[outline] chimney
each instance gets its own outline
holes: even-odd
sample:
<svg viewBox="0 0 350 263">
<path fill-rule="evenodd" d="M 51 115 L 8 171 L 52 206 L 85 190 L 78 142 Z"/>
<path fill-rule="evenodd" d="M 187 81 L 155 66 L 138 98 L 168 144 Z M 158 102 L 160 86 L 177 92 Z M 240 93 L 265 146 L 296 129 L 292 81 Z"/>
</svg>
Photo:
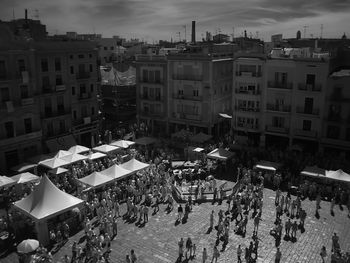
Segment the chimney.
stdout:
<svg viewBox="0 0 350 263">
<path fill-rule="evenodd" d="M 25 18 L 26 22 L 28 18 L 28 12 L 26 8 L 25 10 Z"/>
<path fill-rule="evenodd" d="M 192 43 L 196 43 L 196 38 L 195 23 L 197 22 L 193 21 L 192 22 L 192 30 L 191 41 Z"/>
</svg>

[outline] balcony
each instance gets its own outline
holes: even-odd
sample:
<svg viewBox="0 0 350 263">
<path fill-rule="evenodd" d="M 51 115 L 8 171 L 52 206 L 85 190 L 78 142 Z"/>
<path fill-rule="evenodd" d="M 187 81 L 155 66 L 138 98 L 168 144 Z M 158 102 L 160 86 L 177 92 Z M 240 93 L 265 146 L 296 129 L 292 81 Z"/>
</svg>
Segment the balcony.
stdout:
<svg viewBox="0 0 350 263">
<path fill-rule="evenodd" d="M 261 77 L 262 75 L 262 73 L 260 72 L 249 72 L 241 71 L 237 71 L 236 74 L 236 76 L 249 77 Z"/>
<path fill-rule="evenodd" d="M 329 114 L 328 118 L 326 120 L 330 122 L 336 122 L 341 123 L 343 120 L 340 114 Z M 350 121 L 350 118 L 349 119 Z"/>
<path fill-rule="evenodd" d="M 280 89 L 289 90 L 293 89 L 293 83 L 285 83 L 273 81 L 268 81 L 268 88 Z"/>
<path fill-rule="evenodd" d="M 236 88 L 235 91 L 236 94 L 252 95 L 260 95 L 261 93 L 261 91 L 259 90 L 241 90 Z"/>
<path fill-rule="evenodd" d="M 47 119 L 54 118 L 62 116 L 69 115 L 71 114 L 71 111 L 67 109 L 60 109 L 62 110 L 58 110 L 54 112 L 52 111 L 46 110 L 43 114 L 42 112 L 42 117 L 43 119 Z"/>
<path fill-rule="evenodd" d="M 164 81 L 162 80 L 155 80 L 151 81 L 150 79 L 144 78 L 145 79 L 141 78 L 139 79 L 139 83 L 142 83 L 154 85 L 164 85 Z"/>
<path fill-rule="evenodd" d="M 175 99 L 184 100 L 199 101 L 202 101 L 203 97 L 201 96 L 195 96 L 185 95 L 173 94 L 173 98 Z"/>
<path fill-rule="evenodd" d="M 320 84 L 311 84 L 299 83 L 298 86 L 298 90 L 303 91 L 309 91 L 320 92 L 322 89 L 322 85 Z"/>
<path fill-rule="evenodd" d="M 184 114 L 184 118 L 188 120 L 194 120 L 199 121 L 201 120 L 201 116 L 200 115 L 188 114 Z"/>
<path fill-rule="evenodd" d="M 0 146 L 10 145 L 14 145 L 23 142 L 33 140 L 37 138 L 41 138 L 42 136 L 42 130 L 39 130 L 24 134 L 19 134 L 14 137 L 10 138 L 4 138 L 0 139 Z"/>
<path fill-rule="evenodd" d="M 203 80 L 203 76 L 188 75 L 182 74 L 173 74 L 172 77 L 173 80 L 178 80 L 195 81 L 201 81 Z"/>
<path fill-rule="evenodd" d="M 260 112 L 260 109 L 255 107 L 250 108 L 246 107 L 239 106 L 235 106 L 235 110 L 237 111 L 250 112 Z"/>
<path fill-rule="evenodd" d="M 266 127 L 266 131 L 271 132 L 278 133 L 287 134 L 289 133 L 289 129 L 284 127 L 280 127 L 268 125 Z"/>
<path fill-rule="evenodd" d="M 42 93 L 44 94 L 48 94 L 56 92 L 64 92 L 66 90 L 66 86 L 65 85 L 61 85 L 51 86 L 47 85 L 42 87 Z"/>
<path fill-rule="evenodd" d="M 78 97 L 78 100 L 82 100 L 91 99 L 92 98 L 92 94 L 87 92 L 83 93 L 80 93 Z"/>
<path fill-rule="evenodd" d="M 88 72 L 78 72 L 76 75 L 76 79 L 89 79 L 90 77 L 90 73 Z"/>
<path fill-rule="evenodd" d="M 296 109 L 296 113 L 301 114 L 305 114 L 318 116 L 319 114 L 319 109 L 315 108 L 312 109 L 312 111 L 305 111 L 307 110 L 303 107 L 297 107 Z"/>
<path fill-rule="evenodd" d="M 307 137 L 316 138 L 317 136 L 317 131 L 308 130 L 296 129 L 295 128 L 294 133 L 297 136 Z"/>
<path fill-rule="evenodd" d="M 259 130 L 259 125 L 251 124 L 241 123 L 237 123 L 237 127 L 240 128 L 251 130 Z"/>
<path fill-rule="evenodd" d="M 61 91 L 65 91 L 66 90 L 66 86 L 64 85 L 56 85 L 55 88 L 56 93 L 57 92 Z"/>
<path fill-rule="evenodd" d="M 330 100 L 333 101 L 343 102 L 344 101 L 350 101 L 350 98 L 346 98 L 342 92 L 333 92 L 330 97 Z"/>
<path fill-rule="evenodd" d="M 291 107 L 290 105 L 286 105 L 272 104 L 268 103 L 266 106 L 267 111 L 272 111 L 281 112 L 290 113 L 291 111 Z"/>
<path fill-rule="evenodd" d="M 140 99 L 144 100 L 155 101 L 163 101 L 164 99 L 164 97 L 162 96 L 150 96 L 145 94 L 141 94 L 140 97 Z"/>
<path fill-rule="evenodd" d="M 21 100 L 21 106 L 26 106 L 33 105 L 34 103 L 34 98 L 24 98 L 22 99 Z"/>
<path fill-rule="evenodd" d="M 163 112 L 155 112 L 145 111 L 141 111 L 140 114 L 141 116 L 154 117 L 161 117 L 163 116 Z"/>
</svg>

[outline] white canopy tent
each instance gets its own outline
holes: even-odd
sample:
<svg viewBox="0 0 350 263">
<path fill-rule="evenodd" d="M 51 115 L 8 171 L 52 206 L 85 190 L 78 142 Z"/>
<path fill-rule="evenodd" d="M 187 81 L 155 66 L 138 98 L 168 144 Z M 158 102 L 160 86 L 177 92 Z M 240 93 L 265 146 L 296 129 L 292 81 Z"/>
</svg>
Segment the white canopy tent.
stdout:
<svg viewBox="0 0 350 263">
<path fill-rule="evenodd" d="M 106 157 L 106 154 L 98 152 L 92 153 L 92 152 L 88 154 L 87 157 L 89 160 L 95 160 L 101 158 Z"/>
<path fill-rule="evenodd" d="M 332 170 L 328 171 L 326 171 L 326 179 L 334 180 L 337 181 L 341 182 L 350 183 L 350 174 L 347 173 L 340 169 L 339 169 L 335 171 Z"/>
<path fill-rule="evenodd" d="M 207 157 L 211 159 L 222 160 L 220 161 L 225 161 L 233 157 L 234 154 L 233 153 L 222 148 L 216 148 L 216 149 L 207 154 Z"/>
<path fill-rule="evenodd" d="M 114 164 L 114 165 L 100 172 L 100 173 L 109 177 L 113 179 L 121 179 L 127 176 L 132 174 L 132 171 L 128 170 L 124 168 L 119 165 Z"/>
<path fill-rule="evenodd" d="M 98 146 L 93 148 L 94 151 L 105 153 L 105 154 L 110 153 L 119 149 L 119 147 L 112 146 L 107 144 L 103 144 L 105 145 Z"/>
<path fill-rule="evenodd" d="M 61 158 L 67 156 L 72 155 L 72 153 L 68 151 L 63 150 L 59 150 L 55 156 L 55 158 Z"/>
<path fill-rule="evenodd" d="M 62 167 L 57 167 L 57 168 L 50 170 L 49 173 L 52 174 L 57 175 L 62 174 L 68 172 L 68 169 L 66 169 Z"/>
<path fill-rule="evenodd" d="M 132 172 L 136 172 L 140 170 L 142 170 L 150 166 L 149 164 L 143 163 L 139 161 L 134 158 L 130 160 L 129 161 L 124 163 L 120 165 L 121 167 L 128 170 Z"/>
<path fill-rule="evenodd" d="M 261 169 L 263 170 L 274 171 L 274 172 L 278 170 L 281 166 L 281 164 L 275 162 L 265 161 L 262 161 L 258 162 L 255 166 L 255 168 Z"/>
<path fill-rule="evenodd" d="M 49 159 L 39 162 L 39 165 L 41 165 L 51 169 L 53 169 L 63 166 L 70 164 L 68 162 L 59 158 L 51 158 L 53 159 Z"/>
<path fill-rule="evenodd" d="M 199 153 L 205 150 L 203 149 L 205 148 L 196 147 L 198 148 L 193 149 L 193 152 L 195 152 Z"/>
<path fill-rule="evenodd" d="M 0 188 L 10 186 L 16 183 L 17 182 L 12 179 L 12 178 L 5 176 L 0 176 Z"/>
<path fill-rule="evenodd" d="M 307 166 L 307 168 L 306 166 L 302 172 L 301 170 L 301 174 L 306 176 L 315 177 L 325 177 L 326 175 L 326 170 L 318 167 L 316 166 Z"/>
<path fill-rule="evenodd" d="M 102 186 L 113 181 L 114 179 L 110 177 L 99 172 L 93 172 L 93 173 L 85 177 L 78 179 L 80 182 L 93 188 L 97 188 Z"/>
<path fill-rule="evenodd" d="M 131 141 L 125 140 L 117 140 L 119 141 L 115 141 L 110 144 L 110 145 L 126 149 L 127 148 L 130 146 L 135 144 L 136 143 Z"/>
<path fill-rule="evenodd" d="M 31 173 L 27 172 L 10 177 L 18 184 L 23 184 L 25 183 L 39 181 L 40 179 L 41 178 Z"/>
<path fill-rule="evenodd" d="M 47 219 L 51 218 L 59 214 L 61 214 L 83 203 L 84 201 L 71 195 L 64 192 L 57 188 L 47 177 L 48 176 L 43 176 L 40 182 L 28 196 L 14 203 L 14 207 L 20 210 L 31 217 L 36 223 L 36 230 L 38 234 L 38 239 L 42 245 L 47 245 L 49 241 L 49 234 L 47 224 Z"/>
<path fill-rule="evenodd" d="M 88 157 L 85 156 L 80 154 L 70 154 L 72 155 L 68 155 L 60 158 L 60 159 L 65 161 L 69 163 L 70 164 L 78 162 L 84 160 L 86 160 Z"/>
<path fill-rule="evenodd" d="M 13 171 L 20 173 L 26 172 L 37 167 L 37 164 L 26 162 L 25 162 L 21 164 L 13 167 L 10 169 Z"/>
<path fill-rule="evenodd" d="M 84 146 L 78 145 L 74 145 L 76 146 L 72 146 L 71 149 L 70 147 L 68 151 L 72 153 L 73 154 L 77 154 L 81 153 L 88 152 L 90 149 Z"/>
</svg>

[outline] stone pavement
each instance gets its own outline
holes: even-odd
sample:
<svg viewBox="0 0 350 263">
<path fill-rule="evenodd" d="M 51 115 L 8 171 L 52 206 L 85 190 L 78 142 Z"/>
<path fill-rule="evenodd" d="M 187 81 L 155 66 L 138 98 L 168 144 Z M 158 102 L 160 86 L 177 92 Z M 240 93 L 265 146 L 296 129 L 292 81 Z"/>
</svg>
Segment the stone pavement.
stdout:
<svg viewBox="0 0 350 263">
<path fill-rule="evenodd" d="M 125 256 L 133 248 L 138 258 L 138 262 L 153 263 L 165 263 L 176 262 L 178 254 L 178 241 L 182 236 L 185 240 L 190 236 L 197 247 L 197 257 L 189 262 L 201 262 L 203 246 L 207 248 L 208 256 L 207 262 L 211 261 L 212 253 L 216 237 L 216 230 L 207 235 L 209 223 L 209 215 L 211 210 L 215 211 L 215 223 L 217 223 L 217 212 L 221 209 L 226 209 L 227 205 L 225 201 L 222 205 L 207 203 L 193 206 L 193 210 L 189 215 L 188 221 L 184 224 L 175 225 L 177 207 L 169 214 L 164 213 L 165 205 L 161 205 L 158 214 L 149 217 L 149 221 L 143 228 L 127 223 L 120 221 L 118 228 L 118 234 L 112 245 L 111 262 L 125 262 Z M 305 222 L 305 231 L 302 235 L 298 230 L 297 237 L 297 242 L 293 243 L 282 240 L 280 246 L 282 254 L 282 263 L 322 262 L 319 255 L 321 247 L 325 245 L 327 249 L 328 257 L 326 262 L 330 262 L 331 240 L 332 232 L 337 232 L 342 250 L 350 251 L 350 220 L 347 216 L 347 207 L 342 212 L 338 206 L 334 207 L 335 216 L 330 216 L 330 203 L 321 201 L 320 220 L 314 216 L 315 201 L 306 200 L 301 203 L 307 213 L 307 218 Z M 274 238 L 268 232 L 274 227 L 275 211 L 274 198 L 275 194 L 272 190 L 264 189 L 264 206 L 258 236 L 260 240 L 257 262 L 273 262 L 276 250 Z M 236 251 L 238 244 L 243 244 L 242 250 L 252 241 L 253 221 L 249 219 L 245 238 L 234 234 L 232 225 L 228 244 L 225 251 L 221 252 L 218 262 L 237 262 L 237 256 Z M 67 244 L 54 256 L 55 262 L 59 262 L 65 254 L 71 255 L 71 245 L 74 240 L 79 240 L 83 235 L 82 231 L 69 240 Z M 1 263 L 17 263 L 13 254 L 0 260 Z M 126 208 L 124 204 L 121 211 L 125 212 Z M 218 247 L 221 251 L 222 243 Z"/>
</svg>

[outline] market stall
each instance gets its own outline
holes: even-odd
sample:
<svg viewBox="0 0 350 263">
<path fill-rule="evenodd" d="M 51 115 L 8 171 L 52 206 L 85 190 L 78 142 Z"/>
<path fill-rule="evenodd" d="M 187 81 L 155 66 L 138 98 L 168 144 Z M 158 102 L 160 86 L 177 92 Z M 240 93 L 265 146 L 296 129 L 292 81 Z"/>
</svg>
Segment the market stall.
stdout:
<svg viewBox="0 0 350 263">
<path fill-rule="evenodd" d="M 132 171 L 126 169 L 118 165 L 114 164 L 114 165 L 100 172 L 102 174 L 109 177 L 109 178 L 116 179 L 116 180 L 124 178 L 127 176 L 132 174 Z"/>
<path fill-rule="evenodd" d="M 129 161 L 124 163 L 120 165 L 121 167 L 132 172 L 136 172 L 144 169 L 149 167 L 150 165 L 146 163 L 143 163 L 139 161 L 134 158 L 130 160 Z"/>
<path fill-rule="evenodd" d="M 111 177 L 103 174 L 99 172 L 93 172 L 93 173 L 85 177 L 78 179 L 78 181 L 79 181 L 85 185 L 86 185 L 92 188 L 96 188 L 101 187 L 106 184 L 112 182 L 114 179 Z"/>
</svg>

